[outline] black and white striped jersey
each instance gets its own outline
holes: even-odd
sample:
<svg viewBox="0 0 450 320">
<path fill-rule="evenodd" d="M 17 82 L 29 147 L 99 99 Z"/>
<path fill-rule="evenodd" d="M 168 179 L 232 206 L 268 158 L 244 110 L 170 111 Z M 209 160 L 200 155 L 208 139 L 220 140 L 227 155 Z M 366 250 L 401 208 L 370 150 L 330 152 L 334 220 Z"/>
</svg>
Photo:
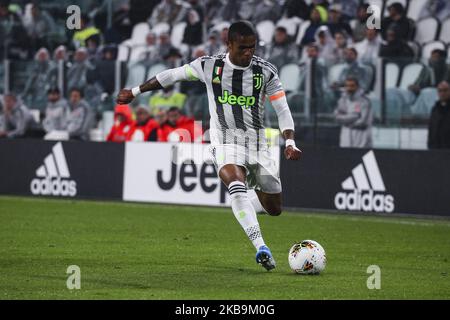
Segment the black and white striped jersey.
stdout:
<svg viewBox="0 0 450 320">
<path fill-rule="evenodd" d="M 271 100 L 284 94 L 278 75 L 276 67 L 261 58 L 254 56 L 249 66 L 241 67 L 232 64 L 227 53 L 218 55 L 201 57 L 186 65 L 186 74 L 189 80 L 200 80 L 206 84 L 211 119 L 210 124 L 210 136 L 212 144 L 239 144 L 255 150 L 267 145 L 264 133 L 264 103 L 267 95 Z"/>
</svg>

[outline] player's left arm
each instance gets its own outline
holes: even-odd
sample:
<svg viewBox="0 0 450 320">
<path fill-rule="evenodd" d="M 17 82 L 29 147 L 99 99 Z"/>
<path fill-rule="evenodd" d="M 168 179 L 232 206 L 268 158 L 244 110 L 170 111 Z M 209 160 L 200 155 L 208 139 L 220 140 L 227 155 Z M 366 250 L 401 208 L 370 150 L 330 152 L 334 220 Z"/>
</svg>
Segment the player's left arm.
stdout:
<svg viewBox="0 0 450 320">
<path fill-rule="evenodd" d="M 297 160 L 300 158 L 302 151 L 296 147 L 295 140 L 295 125 L 287 101 L 285 91 L 284 91 L 278 76 L 277 72 L 271 72 L 270 78 L 266 85 L 265 90 L 277 115 L 280 130 L 286 142 L 286 146 L 284 152 L 286 159 L 291 160 Z"/>
<path fill-rule="evenodd" d="M 278 118 L 279 127 L 286 142 L 286 146 L 284 152 L 286 159 L 291 160 L 297 160 L 300 158 L 302 151 L 296 147 L 295 140 L 295 127 L 293 119 L 287 101 L 285 93 L 282 89 L 274 94 L 268 97 L 269 98 L 276 113 Z"/>
</svg>

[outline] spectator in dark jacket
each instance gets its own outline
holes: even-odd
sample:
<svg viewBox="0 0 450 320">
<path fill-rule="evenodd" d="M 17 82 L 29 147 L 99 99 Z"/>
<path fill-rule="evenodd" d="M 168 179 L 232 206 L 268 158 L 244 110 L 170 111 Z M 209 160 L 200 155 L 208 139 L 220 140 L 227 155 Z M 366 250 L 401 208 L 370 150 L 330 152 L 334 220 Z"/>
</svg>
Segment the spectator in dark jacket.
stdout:
<svg viewBox="0 0 450 320">
<path fill-rule="evenodd" d="M 315 38 L 316 32 L 319 28 L 322 25 L 326 22 L 328 18 L 328 14 L 325 8 L 321 6 L 315 6 L 312 10 L 310 16 L 311 23 L 310 24 L 306 29 L 303 37 L 301 43 L 302 45 L 306 45 L 315 42 Z"/>
<path fill-rule="evenodd" d="M 414 56 L 414 52 L 404 39 L 398 35 L 396 29 L 392 28 L 387 31 L 387 43 L 381 45 L 380 49 L 379 56 L 386 59 L 387 61 L 391 61 L 395 62 L 400 65 L 407 64 Z"/>
<path fill-rule="evenodd" d="M 340 32 L 344 31 L 350 36 L 352 36 L 352 30 L 349 24 L 343 20 L 342 13 L 342 5 L 340 4 L 335 4 L 330 6 L 329 13 L 329 18 L 328 23 L 327 25 L 332 35 L 334 36 L 336 32 Z"/>
<path fill-rule="evenodd" d="M 0 0 L 0 61 L 6 58 L 15 59 L 25 59 L 28 57 L 29 39 L 19 16 L 9 10 L 10 0 Z"/>
<path fill-rule="evenodd" d="M 414 32 L 413 27 L 413 23 L 407 17 L 405 13 L 405 9 L 401 3 L 394 3 L 388 7 L 389 16 L 382 21 L 381 29 L 383 38 L 387 40 L 387 31 L 391 28 L 395 28 L 397 35 L 399 39 L 403 39 L 406 41 L 411 40 Z"/>
<path fill-rule="evenodd" d="M 432 110 L 431 115 L 429 122 L 428 143 L 428 148 L 431 149 L 444 149 L 442 148 L 450 149 L 450 84 L 447 82 L 441 82 L 438 86 L 438 93 L 439 99 L 436 103 Z"/>
<path fill-rule="evenodd" d="M 199 45 L 203 43 L 203 36 L 202 23 L 199 13 L 195 10 L 191 9 L 188 13 L 187 20 L 187 24 L 184 33 L 183 39 L 183 43 L 188 45 L 193 46 Z"/>
<path fill-rule="evenodd" d="M 20 102 L 14 94 L 5 94 L 3 98 L 3 111 L 0 115 L 0 138 L 17 138 L 24 137 L 29 129 L 33 129 L 36 125 L 33 117 L 27 107 Z"/>
</svg>

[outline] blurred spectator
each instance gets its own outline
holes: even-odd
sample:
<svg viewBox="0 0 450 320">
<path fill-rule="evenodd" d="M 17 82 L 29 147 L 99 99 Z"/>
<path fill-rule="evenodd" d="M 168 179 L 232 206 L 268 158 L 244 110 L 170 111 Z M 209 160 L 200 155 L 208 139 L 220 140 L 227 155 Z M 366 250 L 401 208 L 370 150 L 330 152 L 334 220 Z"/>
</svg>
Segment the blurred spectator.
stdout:
<svg viewBox="0 0 450 320">
<path fill-rule="evenodd" d="M 70 111 L 66 121 L 65 130 L 68 131 L 70 139 L 77 140 L 89 140 L 89 130 L 91 129 L 92 125 L 93 118 L 92 113 L 88 104 L 83 98 L 83 91 L 77 88 L 71 88 L 69 95 L 69 103 Z"/>
<path fill-rule="evenodd" d="M 40 48 L 35 56 L 35 61 L 29 73 L 22 96 L 27 104 L 33 109 L 43 109 L 46 104 L 46 93 L 49 88 L 57 85 L 57 69 L 55 63 L 50 60 L 50 54 L 46 48 Z"/>
<path fill-rule="evenodd" d="M 80 30 L 75 32 L 73 36 L 73 43 L 76 49 L 77 48 L 82 47 L 86 47 L 87 45 L 87 40 L 91 38 L 96 39 L 94 40 L 98 42 L 96 43 L 101 43 L 101 31 L 94 26 L 94 25 L 90 23 L 88 16 L 82 14 L 81 19 L 81 28 Z"/>
<path fill-rule="evenodd" d="M 298 49 L 295 43 L 288 36 L 286 28 L 280 26 L 275 29 L 273 44 L 270 47 L 267 54 L 268 60 L 272 63 L 279 69 L 286 64 L 293 63 L 298 61 Z"/>
<path fill-rule="evenodd" d="M 170 36 L 171 35 L 167 32 L 162 32 L 159 36 L 159 41 L 157 49 L 159 53 L 159 56 L 164 59 L 164 57 L 168 55 L 170 51 L 174 49 L 171 43 Z"/>
<path fill-rule="evenodd" d="M 427 67 L 423 69 L 418 78 L 407 90 L 398 89 L 402 95 L 402 100 L 409 106 L 411 106 L 411 112 L 416 115 L 423 115 L 428 116 L 434 104 L 438 94 L 437 95 L 436 86 L 442 82 L 450 82 L 450 65 L 447 64 L 447 55 L 446 51 L 438 49 L 433 50 Z"/>
<path fill-rule="evenodd" d="M 407 18 L 406 14 L 405 9 L 401 3 L 396 2 L 392 4 L 388 7 L 389 16 L 382 20 L 381 28 L 382 32 L 383 39 L 388 40 L 387 30 L 394 29 L 398 39 L 402 39 L 405 41 L 411 40 L 414 34 L 414 23 Z"/>
<path fill-rule="evenodd" d="M 162 58 L 159 53 L 158 51 L 156 34 L 153 32 L 149 32 L 146 37 L 146 46 L 144 51 L 139 55 L 138 60 L 139 61 L 144 61 L 150 63 L 155 62 Z"/>
<path fill-rule="evenodd" d="M 317 45 L 312 43 L 307 46 L 307 56 L 310 66 L 306 63 L 301 63 L 300 84 L 299 88 L 301 99 L 299 99 L 300 109 L 304 106 L 304 96 L 306 91 L 308 78 L 310 80 L 310 70 L 314 70 L 314 73 L 311 78 L 312 82 L 312 96 L 315 100 L 318 110 L 323 111 L 327 111 L 326 109 L 333 105 L 333 104 L 329 102 L 334 97 L 329 93 L 328 82 L 328 75 L 324 60 L 319 55 L 319 49 Z"/>
<path fill-rule="evenodd" d="M 359 6 L 361 2 L 360 0 L 333 0 L 333 4 L 335 5 L 339 5 L 343 16 L 342 15 L 343 20 L 348 21 L 356 17 Z M 330 11 L 331 9 L 332 5 L 331 7 L 330 5 Z"/>
<path fill-rule="evenodd" d="M 42 123 L 44 130 L 48 133 L 55 130 L 65 130 L 65 126 L 67 118 L 69 111 L 69 106 L 66 100 L 61 98 L 61 94 L 59 88 L 53 87 L 55 88 L 50 88 L 47 92 L 48 102 L 45 111 L 45 117 Z"/>
<path fill-rule="evenodd" d="M 48 45 L 47 40 L 47 36 L 56 28 L 55 23 L 53 19 L 47 12 L 40 9 L 37 2 L 33 2 L 26 5 L 25 9 L 25 13 L 23 19 L 23 24 L 27 32 L 30 42 L 29 46 L 33 49 Z"/>
<path fill-rule="evenodd" d="M 136 117 L 136 121 L 135 126 L 130 139 L 132 141 L 157 141 L 158 137 L 158 130 L 160 126 L 159 121 L 163 118 L 161 117 L 152 118 L 147 108 L 143 106 L 138 106 L 135 111 Z"/>
<path fill-rule="evenodd" d="M 282 11 L 282 7 L 277 0 L 262 0 L 264 1 L 255 0 L 253 5 L 253 9 L 251 17 L 251 22 L 256 25 L 260 22 L 267 20 L 273 21 L 275 23 L 280 19 Z"/>
<path fill-rule="evenodd" d="M 159 23 L 167 23 L 172 26 L 182 21 L 186 18 L 189 8 L 188 4 L 182 1 L 174 0 L 162 0 L 154 9 L 149 22 L 152 27 Z"/>
<path fill-rule="evenodd" d="M 0 115 L 0 138 L 18 138 L 25 137 L 28 131 L 36 127 L 36 123 L 28 108 L 13 94 L 5 94 L 3 97 L 3 109 Z"/>
<path fill-rule="evenodd" d="M 364 91 L 359 87 L 357 78 L 350 77 L 345 80 L 345 91 L 339 101 L 334 114 L 337 122 L 341 125 L 340 142 L 340 147 L 367 148 L 372 148 L 372 133 L 373 113 L 369 99 L 364 95 Z"/>
<path fill-rule="evenodd" d="M 430 0 L 426 1 L 425 6 L 423 7 L 419 16 L 419 19 L 428 17 L 432 16 L 437 18 L 438 19 L 442 22 L 447 18 L 450 16 L 450 2 L 447 0 Z"/>
<path fill-rule="evenodd" d="M 428 141 L 428 149 L 440 149 L 444 148 L 449 149 L 450 147 L 450 83 L 445 81 L 438 84 L 438 93 L 439 99 L 436 103 L 432 110 L 431 115 L 429 122 Z"/>
<path fill-rule="evenodd" d="M 208 27 L 214 24 L 214 22 L 220 22 L 218 21 L 225 18 L 219 14 L 222 10 L 223 5 L 224 7 L 225 0 L 205 0 L 203 1 L 204 9 L 205 23 Z"/>
<path fill-rule="evenodd" d="M 193 118 L 182 115 L 178 107 L 171 107 L 167 112 L 167 119 L 161 126 L 158 132 L 158 141 L 163 142 L 201 142 L 202 136 L 202 131 L 201 127 L 197 126 Z"/>
<path fill-rule="evenodd" d="M 199 14 L 196 10 L 192 9 L 188 11 L 187 22 L 186 28 L 185 28 L 182 42 L 190 46 L 194 46 L 199 45 L 203 43 L 203 34 L 202 21 Z"/>
<path fill-rule="evenodd" d="M 306 45 L 315 41 L 315 35 L 318 28 L 327 21 L 328 17 L 328 14 L 325 8 L 321 6 L 315 6 L 312 10 L 310 16 L 311 23 L 310 24 L 305 31 L 305 33 L 301 41 L 301 45 Z"/>
<path fill-rule="evenodd" d="M 316 32 L 315 40 L 316 38 L 316 44 L 319 50 L 319 55 L 324 61 L 326 65 L 331 65 L 335 59 L 335 55 L 334 51 L 335 47 L 335 41 L 329 30 L 327 26 L 321 26 Z"/>
<path fill-rule="evenodd" d="M 60 62 L 58 61 L 63 61 L 64 66 L 65 65 L 68 65 L 69 61 L 67 60 L 69 59 L 67 49 L 64 45 L 59 45 L 53 52 L 53 60 L 56 65 Z"/>
<path fill-rule="evenodd" d="M 387 30 L 386 36 L 387 42 L 381 45 L 379 55 L 381 58 L 385 58 L 387 62 L 388 61 L 396 62 L 397 64 L 402 65 L 407 64 L 414 56 L 414 52 L 404 39 L 403 37 L 399 36 L 395 29 L 391 29 Z"/>
<path fill-rule="evenodd" d="M 159 91 L 152 95 L 149 101 L 150 110 L 152 115 L 156 115 L 159 110 L 168 110 L 172 107 L 176 107 L 181 110 L 184 106 L 186 99 L 186 95 L 177 91 L 174 86 L 169 86 Z"/>
<path fill-rule="evenodd" d="M 366 10 L 371 6 L 367 3 L 363 3 L 358 7 L 357 12 L 357 16 L 353 30 L 353 41 L 355 42 L 359 42 L 364 40 L 366 36 L 367 22 L 369 15 Z"/>
<path fill-rule="evenodd" d="M 159 4 L 161 0 L 129 0 L 129 12 L 128 14 L 130 22 L 132 26 L 136 25 L 137 23 L 146 22 L 151 15 L 155 7 Z"/>
<path fill-rule="evenodd" d="M 209 111 L 202 109 L 206 106 L 203 102 L 207 99 L 206 92 L 206 87 L 204 83 L 200 81 L 186 81 L 180 83 L 180 92 L 186 95 L 186 100 L 183 108 L 187 116 L 192 117 L 196 119 L 202 119 L 203 114 L 205 114 Z M 192 59 L 194 60 L 207 54 L 206 52 L 200 48 L 194 51 Z"/>
<path fill-rule="evenodd" d="M 164 55 L 164 61 L 168 68 L 173 68 L 178 67 L 182 65 L 182 59 L 183 57 L 179 50 L 173 47 L 171 47 L 169 51 Z"/>
<path fill-rule="evenodd" d="M 29 40 L 25 29 L 19 16 L 9 10 L 10 0 L 0 0 L 0 61 L 6 58 L 15 59 L 24 59 L 28 57 L 29 45 Z"/>
<path fill-rule="evenodd" d="M 111 129 L 105 141 L 116 142 L 122 142 L 129 141 L 134 130 L 135 122 L 133 119 L 131 108 L 127 105 L 116 105 L 114 115 L 114 124 Z"/>
<path fill-rule="evenodd" d="M 358 52 L 358 56 L 361 63 L 375 65 L 382 42 L 381 37 L 376 29 L 371 29 L 365 28 L 365 38 L 363 41 L 359 42 L 354 45 L 355 48 Z"/>
<path fill-rule="evenodd" d="M 341 32 L 343 31 L 350 36 L 352 36 L 352 30 L 350 26 L 347 22 L 345 22 L 342 16 L 342 5 L 340 4 L 334 4 L 329 7 L 329 16 L 327 25 L 332 35 L 335 36 L 335 33 L 340 31 Z"/>
<path fill-rule="evenodd" d="M 205 20 L 205 12 L 204 1 L 198 0 L 188 0 L 188 2 L 192 10 L 195 10 L 199 16 L 200 21 L 203 23 Z"/>
<path fill-rule="evenodd" d="M 284 4 L 283 9 L 283 13 L 286 17 L 287 18 L 298 17 L 302 19 L 302 20 L 306 20 L 310 17 L 309 7 L 305 1 L 306 0 L 287 0 Z"/>
<path fill-rule="evenodd" d="M 327 66 L 330 66 L 334 64 L 345 63 L 346 61 L 346 51 L 351 40 L 347 34 L 343 31 L 337 31 L 335 34 L 335 42 L 331 53 L 331 57 L 328 57 L 328 60 L 326 60 L 327 64 Z"/>
<path fill-rule="evenodd" d="M 345 57 L 346 67 L 342 71 L 338 78 L 338 82 L 332 84 L 332 88 L 336 90 L 345 86 L 346 84 L 346 79 L 350 77 L 353 78 L 358 79 L 358 89 L 362 89 L 364 93 L 369 91 L 372 80 L 372 75 L 368 71 L 369 69 L 360 64 L 357 59 L 358 58 L 358 54 L 355 48 L 347 48 L 345 51 Z"/>
<path fill-rule="evenodd" d="M 87 83 L 87 72 L 92 69 L 93 69 L 93 65 L 89 62 L 88 57 L 88 53 L 86 48 L 78 48 L 75 52 L 73 59 L 73 63 L 70 67 L 67 72 L 67 87 L 69 90 L 76 87 L 83 91 L 86 87 Z"/>
<path fill-rule="evenodd" d="M 220 41 L 219 43 L 220 37 L 220 33 L 217 31 L 213 31 L 209 34 L 207 42 L 205 46 L 205 55 L 209 55 L 210 56 L 215 55 L 221 53 L 221 49 L 222 49 Z"/>
</svg>

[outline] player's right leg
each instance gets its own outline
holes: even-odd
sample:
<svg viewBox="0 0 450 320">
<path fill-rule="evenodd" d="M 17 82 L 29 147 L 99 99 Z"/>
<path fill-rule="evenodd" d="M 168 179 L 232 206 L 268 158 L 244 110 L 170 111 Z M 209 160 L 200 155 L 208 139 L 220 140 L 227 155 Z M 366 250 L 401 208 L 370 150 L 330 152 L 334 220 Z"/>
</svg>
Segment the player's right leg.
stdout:
<svg viewBox="0 0 450 320">
<path fill-rule="evenodd" d="M 256 212 L 248 196 L 245 183 L 246 175 L 246 170 L 244 166 L 233 164 L 224 164 L 219 170 L 219 176 L 223 182 L 228 188 L 230 195 L 232 209 L 236 218 L 257 250 L 256 261 L 260 264 L 267 270 L 275 268 L 276 264 L 271 253 L 269 248 L 265 245 L 257 218 Z"/>
</svg>

